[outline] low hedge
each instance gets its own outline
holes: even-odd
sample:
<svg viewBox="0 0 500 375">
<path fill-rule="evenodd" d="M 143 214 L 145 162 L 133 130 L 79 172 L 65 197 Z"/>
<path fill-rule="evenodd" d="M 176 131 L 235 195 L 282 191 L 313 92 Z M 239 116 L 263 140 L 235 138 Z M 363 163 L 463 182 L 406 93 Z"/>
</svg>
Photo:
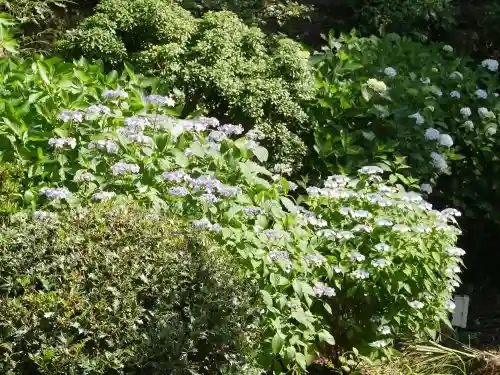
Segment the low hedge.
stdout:
<svg viewBox="0 0 500 375">
<path fill-rule="evenodd" d="M 200 235 L 192 233 L 166 217 L 148 213 L 144 208 L 121 205 L 98 205 L 88 210 L 71 211 L 59 216 L 38 212 L 30 219 L 19 215 L 0 226 L 0 356 L 0 374 L 183 374 L 198 373 L 215 374 L 226 364 L 229 357 L 241 353 L 243 340 L 242 331 L 252 310 L 244 303 L 251 288 L 243 285 L 227 258 L 220 252 L 210 251 L 209 243 Z"/>
</svg>

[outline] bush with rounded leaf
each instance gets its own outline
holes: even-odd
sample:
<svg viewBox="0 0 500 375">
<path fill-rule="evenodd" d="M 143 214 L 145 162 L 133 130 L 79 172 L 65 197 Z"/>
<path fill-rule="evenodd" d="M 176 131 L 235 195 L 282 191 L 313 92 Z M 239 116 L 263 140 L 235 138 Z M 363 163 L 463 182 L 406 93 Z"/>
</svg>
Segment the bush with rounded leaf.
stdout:
<svg viewBox="0 0 500 375">
<path fill-rule="evenodd" d="M 184 9 L 168 0 L 104 0 L 97 6 L 95 14 L 84 21 L 78 28 L 68 31 L 65 37 L 58 42 L 58 49 L 68 56 L 79 57 L 82 53 L 94 59 L 101 59 L 113 65 L 128 59 L 146 74 L 160 76 L 168 81 L 172 87 L 182 90 L 186 99 L 184 116 L 202 107 L 209 115 L 235 123 L 241 123 L 248 129 L 257 124 L 287 124 L 288 131 L 282 134 L 284 138 L 276 145 L 278 153 L 288 153 L 287 157 L 299 164 L 304 154 L 305 146 L 295 135 L 307 118 L 300 105 L 302 101 L 312 98 L 314 90 L 314 81 L 311 68 L 308 63 L 308 53 L 297 43 L 287 38 L 266 36 L 259 28 L 246 26 L 234 13 L 224 11 L 207 13 L 200 18 L 194 18 Z M 286 144 L 298 142 L 302 143 L 295 150 Z M 106 37 L 99 40 L 93 37 L 101 34 Z"/>
</svg>

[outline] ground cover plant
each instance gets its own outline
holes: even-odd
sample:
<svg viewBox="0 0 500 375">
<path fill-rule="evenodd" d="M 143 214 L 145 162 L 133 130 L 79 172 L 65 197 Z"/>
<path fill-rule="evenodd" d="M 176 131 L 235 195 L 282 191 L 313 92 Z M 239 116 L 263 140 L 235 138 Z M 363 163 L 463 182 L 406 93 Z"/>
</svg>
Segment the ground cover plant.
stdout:
<svg viewBox="0 0 500 375">
<path fill-rule="evenodd" d="M 126 197 L 152 209 L 156 214 L 182 221 L 211 240 L 210 250 L 231 255 L 245 280 L 260 292 L 245 302 L 260 309 L 253 327 L 242 327 L 251 344 L 245 353 L 247 364 L 280 373 L 291 367 L 296 373 L 304 373 L 311 362 L 320 355 L 331 357 L 337 366 L 342 363 L 340 356 L 349 352 L 376 358 L 390 354 L 393 341 L 408 335 L 424 338 L 434 336 L 454 304 L 449 299 L 459 280 L 462 250 L 454 246 L 459 231 L 453 224 L 456 210 L 436 211 L 416 193 L 409 193 L 383 180 L 381 168 L 370 166 L 361 168 L 350 177 L 335 174 L 320 187 L 301 187 L 262 166 L 269 152 L 259 144 L 260 133 L 254 130 L 246 131 L 241 125 L 222 124 L 214 118 L 177 119 L 182 110 L 181 98 L 157 94 L 162 86 L 135 74 L 127 67 L 123 76 L 117 73 L 103 74 L 101 68 L 82 61 L 70 64 L 55 59 L 13 60 L 0 61 L 4 89 L 8 91 L 0 108 L 3 120 L 0 126 L 4 147 L 3 160 L 23 167 L 22 192 L 18 205 L 27 209 L 35 222 L 55 219 L 64 212 Z M 36 358 L 38 371 L 49 373 L 59 362 L 60 356 L 43 356 L 27 348 L 22 354 Z M 2 254 L 8 262 L 14 262 L 16 253 L 5 247 Z M 8 350 L 0 358 L 3 367 L 12 368 Z M 19 345 L 15 335 L 2 333 L 10 345 Z M 112 366 L 116 372 L 127 372 L 127 367 L 121 362 Z M 307 193 L 301 197 L 291 194 L 296 188 Z M 77 372 L 86 366 L 79 362 L 72 365 Z M 95 371 L 105 374 L 106 363 Z M 15 298 L 6 292 L 3 298 Z"/>
</svg>

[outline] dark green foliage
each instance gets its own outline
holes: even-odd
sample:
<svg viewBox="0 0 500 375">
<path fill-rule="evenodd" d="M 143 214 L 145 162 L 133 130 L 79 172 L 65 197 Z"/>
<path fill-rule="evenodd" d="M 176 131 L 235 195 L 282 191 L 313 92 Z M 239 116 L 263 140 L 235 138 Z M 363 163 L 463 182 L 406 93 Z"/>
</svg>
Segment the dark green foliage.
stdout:
<svg viewBox="0 0 500 375">
<path fill-rule="evenodd" d="M 58 45 L 59 50 L 71 57 L 78 57 L 83 53 L 95 59 L 101 59 L 113 66 L 127 58 L 148 75 L 159 75 L 167 80 L 172 86 L 182 90 L 187 98 L 183 116 L 201 107 L 205 108 L 210 116 L 218 117 L 221 121 L 241 123 L 247 128 L 263 123 L 275 124 L 286 123 L 290 137 L 298 139 L 294 134 L 307 117 L 301 107 L 301 102 L 311 98 L 314 92 L 314 81 L 308 61 L 308 55 L 299 44 L 289 39 L 278 37 L 268 37 L 259 28 L 246 26 L 233 12 L 208 12 L 201 18 L 195 18 L 182 8 L 167 0 L 103 0 L 97 8 L 97 13 L 88 19 L 77 29 L 68 32 Z M 286 157 L 298 161 L 303 155 L 304 145 L 302 144 Z M 290 143 L 290 139 L 282 139 L 283 144 Z"/>
<path fill-rule="evenodd" d="M 158 218 L 135 206 L 97 206 L 88 211 L 71 211 L 55 219 L 36 221 L 26 220 L 18 216 L 3 225 L 0 230 L 0 352 L 0 373 L 19 374 L 187 374 L 191 372 L 215 375 L 231 353 L 241 353 L 241 332 L 251 311 L 245 303 L 249 288 L 244 288 L 236 275 L 229 259 L 220 250 L 212 251 L 209 243 L 197 234 L 193 234 L 164 216 Z"/>
</svg>

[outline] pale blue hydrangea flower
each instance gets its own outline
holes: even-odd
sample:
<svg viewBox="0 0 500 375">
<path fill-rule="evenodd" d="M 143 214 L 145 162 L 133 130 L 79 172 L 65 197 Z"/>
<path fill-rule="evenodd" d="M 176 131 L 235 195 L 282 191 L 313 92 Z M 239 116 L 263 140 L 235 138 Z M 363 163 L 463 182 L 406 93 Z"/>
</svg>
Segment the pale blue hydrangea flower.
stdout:
<svg viewBox="0 0 500 375">
<path fill-rule="evenodd" d="M 70 121 L 81 122 L 83 121 L 83 113 L 79 111 L 65 110 L 57 117 L 65 123 Z"/>
<path fill-rule="evenodd" d="M 357 210 L 352 213 L 352 216 L 355 218 L 369 218 L 373 215 L 368 211 L 364 210 Z"/>
<path fill-rule="evenodd" d="M 147 96 L 143 99 L 148 103 L 156 105 L 165 105 L 171 107 L 175 106 L 175 101 L 169 96 L 164 96 L 153 94 L 148 96 Z"/>
<path fill-rule="evenodd" d="M 354 211 L 352 208 L 348 207 L 342 207 L 339 209 L 339 213 L 344 216 L 346 216 L 353 215 Z"/>
<path fill-rule="evenodd" d="M 48 140 L 48 144 L 56 149 L 60 149 L 66 147 L 64 146 L 68 146 L 72 149 L 76 148 L 77 143 L 75 138 L 51 138 Z"/>
<path fill-rule="evenodd" d="M 185 172 L 181 170 L 177 171 L 171 171 L 164 172 L 161 176 L 162 180 L 167 181 L 180 183 L 182 181 L 188 181 L 190 180 L 190 176 Z"/>
<path fill-rule="evenodd" d="M 420 125 L 425 123 L 425 120 L 423 116 L 418 112 L 415 113 L 408 116 L 408 118 L 410 118 L 415 119 L 416 123 L 416 124 Z"/>
<path fill-rule="evenodd" d="M 192 226 L 196 229 L 202 230 L 203 229 L 208 229 L 210 228 L 212 224 L 211 223 L 208 219 L 204 218 L 205 219 L 195 220 L 192 222 Z"/>
<path fill-rule="evenodd" d="M 343 272 L 343 271 L 339 266 L 335 265 L 332 267 L 334 272 L 338 274 L 342 274 Z"/>
<path fill-rule="evenodd" d="M 244 206 L 242 210 L 246 215 L 251 216 L 256 216 L 262 213 L 262 209 L 258 208 L 260 207 L 250 206 Z"/>
<path fill-rule="evenodd" d="M 397 71 L 392 67 L 388 67 L 384 69 L 384 74 L 389 77 L 392 78 L 393 78 L 397 75 Z"/>
<path fill-rule="evenodd" d="M 320 191 L 321 189 L 317 187 L 311 186 L 306 188 L 306 192 L 311 196 L 316 196 L 320 195 Z"/>
<path fill-rule="evenodd" d="M 488 95 L 486 91 L 482 89 L 477 89 L 475 92 L 476 97 L 480 99 L 487 99 Z"/>
<path fill-rule="evenodd" d="M 91 173 L 89 172 L 85 172 L 81 174 L 80 174 L 77 180 L 77 181 L 84 182 L 89 182 L 95 180 L 95 176 Z"/>
<path fill-rule="evenodd" d="M 239 125 L 226 124 L 219 127 L 218 130 L 226 134 L 226 136 L 237 135 L 239 135 L 243 133 L 244 132 L 244 128 L 240 125 Z"/>
<path fill-rule="evenodd" d="M 262 232 L 267 238 L 268 238 L 272 240 L 278 240 L 282 238 L 283 237 L 283 233 L 280 231 L 271 229 L 267 229 Z"/>
<path fill-rule="evenodd" d="M 101 150 L 105 150 L 109 153 L 113 153 L 117 152 L 118 148 L 118 146 L 115 142 L 107 140 L 95 140 L 97 141 L 93 141 L 89 142 L 88 147 L 89 149 L 93 149 L 95 148 Z"/>
<path fill-rule="evenodd" d="M 362 232 L 371 233 L 373 229 L 371 226 L 367 225 L 356 225 L 352 230 L 352 232 Z"/>
<path fill-rule="evenodd" d="M 369 345 L 375 348 L 382 348 L 387 346 L 388 345 L 389 345 L 388 341 L 384 340 L 379 340 L 371 343 Z"/>
<path fill-rule="evenodd" d="M 271 261 L 289 261 L 290 259 L 290 255 L 288 252 L 282 251 L 271 251 L 268 256 Z"/>
<path fill-rule="evenodd" d="M 433 166 L 439 170 L 439 171 L 443 171 L 447 169 L 448 167 L 448 165 L 443 157 L 439 154 L 435 152 L 432 152 L 430 156 L 431 156 Z"/>
<path fill-rule="evenodd" d="M 184 197 L 188 195 L 189 195 L 189 190 L 184 187 L 175 187 L 168 189 L 168 195 L 173 196 L 180 197 Z"/>
<path fill-rule="evenodd" d="M 141 133 L 136 133 L 138 134 L 130 134 L 126 136 L 127 139 L 132 142 L 142 144 L 153 144 L 153 140 L 152 138 Z"/>
<path fill-rule="evenodd" d="M 86 119 L 88 120 L 95 116 L 108 115 L 111 113 L 111 112 L 110 108 L 104 105 L 99 104 L 97 105 L 92 105 L 88 107 L 86 114 Z"/>
<path fill-rule="evenodd" d="M 426 194 L 431 194 L 433 190 L 431 185 L 427 183 L 422 183 L 420 187 L 420 191 Z"/>
<path fill-rule="evenodd" d="M 423 302 L 416 300 L 412 300 L 414 301 L 409 301 L 410 308 L 411 307 L 415 309 L 420 309 L 424 307 L 425 306 Z"/>
<path fill-rule="evenodd" d="M 307 217 L 307 221 L 310 225 L 318 227 L 325 227 L 329 224 L 324 219 L 318 218 L 314 216 L 309 216 L 311 217 Z"/>
<path fill-rule="evenodd" d="M 348 231 L 341 231 L 336 234 L 337 238 L 342 240 L 346 240 L 354 238 L 354 234 L 352 232 Z"/>
<path fill-rule="evenodd" d="M 240 187 L 236 186 L 217 186 L 217 190 L 220 195 L 226 197 L 234 197 L 242 193 L 242 189 Z"/>
<path fill-rule="evenodd" d="M 441 134 L 439 137 L 439 143 L 441 146 L 448 147 L 448 148 L 452 146 L 453 146 L 454 143 L 453 140 L 450 135 L 446 134 Z"/>
<path fill-rule="evenodd" d="M 367 271 L 360 269 L 352 272 L 352 276 L 357 279 L 362 279 L 360 280 L 367 279 L 370 275 L 371 274 Z"/>
<path fill-rule="evenodd" d="M 375 219 L 375 224 L 378 226 L 385 226 L 389 227 L 393 225 L 393 222 L 391 220 L 384 218 L 379 218 Z"/>
<path fill-rule="evenodd" d="M 44 187 L 39 190 L 39 194 L 45 196 L 50 199 L 65 199 L 69 198 L 71 194 L 69 190 L 66 188 L 48 188 Z"/>
<path fill-rule="evenodd" d="M 226 134 L 224 132 L 216 130 L 214 130 L 209 133 L 207 138 L 208 140 L 209 141 L 217 143 L 227 140 L 228 138 Z"/>
<path fill-rule="evenodd" d="M 200 196 L 200 199 L 205 202 L 209 204 L 214 204 L 220 201 L 220 199 L 216 196 L 210 193 L 205 193 Z"/>
<path fill-rule="evenodd" d="M 331 239 L 335 238 L 337 234 L 334 230 L 330 229 L 322 229 L 324 230 L 319 230 L 317 233 L 318 236 L 323 237 L 329 238 Z"/>
<path fill-rule="evenodd" d="M 123 175 L 127 173 L 135 174 L 139 173 L 140 169 L 139 165 L 120 162 L 114 164 L 111 168 L 111 170 L 112 174 L 117 175 Z"/>
<path fill-rule="evenodd" d="M 383 171 L 380 167 L 376 166 L 365 166 L 361 168 L 358 171 L 359 174 L 373 175 L 374 174 L 382 174 L 383 172 Z"/>
<path fill-rule="evenodd" d="M 455 90 L 454 90 L 450 92 L 450 96 L 451 98 L 455 98 L 459 99 L 461 96 L 459 92 Z"/>
<path fill-rule="evenodd" d="M 114 192 L 101 191 L 94 194 L 93 194 L 91 199 L 94 201 L 108 201 L 113 199 L 116 195 Z"/>
<path fill-rule="evenodd" d="M 250 139 L 245 142 L 245 147 L 252 151 L 256 149 L 259 145 L 259 143 L 251 139 Z"/>
<path fill-rule="evenodd" d="M 383 326 L 382 326 L 378 328 L 378 332 L 382 334 L 383 335 L 389 335 L 391 332 L 391 330 L 389 326 L 385 325 Z"/>
<path fill-rule="evenodd" d="M 486 59 L 482 61 L 481 66 L 486 68 L 491 71 L 495 71 L 494 72 L 498 71 L 499 65 L 498 61 L 493 59 Z"/>
<path fill-rule="evenodd" d="M 336 293 L 334 289 L 323 284 L 319 282 L 314 285 L 313 289 L 313 293 L 318 297 L 326 296 L 327 297 L 332 297 L 336 295 Z"/>
<path fill-rule="evenodd" d="M 487 118 L 493 118 L 495 117 L 494 113 L 489 111 L 488 109 L 484 107 L 480 107 L 479 109 L 478 107 L 478 113 L 480 117 Z"/>
<path fill-rule="evenodd" d="M 393 231 L 398 232 L 405 233 L 410 231 L 411 229 L 410 227 L 404 224 L 395 224 L 392 228 Z"/>
<path fill-rule="evenodd" d="M 134 132 L 137 132 L 144 131 L 146 127 L 147 127 L 151 126 L 151 122 L 148 118 L 139 116 L 133 116 L 131 117 L 125 118 L 124 123 L 127 128 Z"/>
<path fill-rule="evenodd" d="M 390 265 L 391 263 L 390 261 L 383 258 L 377 258 L 371 262 L 372 266 L 376 267 L 377 268 L 383 268 Z"/>
<path fill-rule="evenodd" d="M 461 256 L 465 255 L 465 251 L 459 247 L 451 246 L 446 249 L 446 251 L 447 253 L 452 256 Z"/>
<path fill-rule="evenodd" d="M 108 99 L 127 99 L 128 97 L 128 93 L 121 89 L 113 90 L 105 89 L 102 95 L 103 98 Z"/>
<path fill-rule="evenodd" d="M 35 211 L 32 216 L 33 220 L 44 220 L 49 219 L 54 215 L 50 212 L 45 211 L 37 210 L 39 211 Z"/>
<path fill-rule="evenodd" d="M 308 263 L 316 265 L 320 265 L 326 261 L 325 257 L 324 257 L 321 255 L 315 254 L 317 255 L 307 255 L 303 257 L 303 260 Z"/>
<path fill-rule="evenodd" d="M 289 191 L 295 191 L 298 187 L 299 186 L 295 183 L 291 181 L 288 181 L 288 187 Z"/>
<path fill-rule="evenodd" d="M 433 128 L 427 128 L 425 132 L 425 138 L 428 140 L 434 141 L 439 139 L 440 135 L 440 133 L 437 129 Z"/>
<path fill-rule="evenodd" d="M 464 107 L 460 109 L 460 114 L 465 118 L 469 118 L 467 117 L 471 116 L 472 112 L 470 108 L 468 107 Z"/>
<path fill-rule="evenodd" d="M 349 256 L 350 260 L 354 261 L 361 262 L 365 260 L 365 256 L 362 254 L 356 251 L 354 251 L 349 254 Z"/>
</svg>

